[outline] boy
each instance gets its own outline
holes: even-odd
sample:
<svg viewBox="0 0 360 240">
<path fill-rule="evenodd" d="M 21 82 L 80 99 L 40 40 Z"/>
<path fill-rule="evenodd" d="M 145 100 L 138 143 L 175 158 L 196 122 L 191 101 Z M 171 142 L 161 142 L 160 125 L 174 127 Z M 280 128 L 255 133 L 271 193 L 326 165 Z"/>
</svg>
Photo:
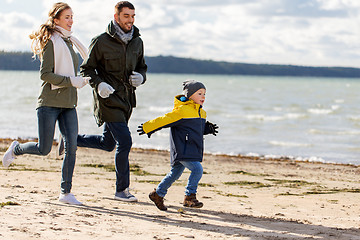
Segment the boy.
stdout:
<svg viewBox="0 0 360 240">
<path fill-rule="evenodd" d="M 192 80 L 186 80 L 183 84 L 184 95 L 179 95 L 175 97 L 174 104 L 174 109 L 169 113 L 140 125 L 138 131 L 140 135 L 145 134 L 150 138 L 151 134 L 163 128 L 170 127 L 170 143 L 171 165 L 171 170 L 164 178 L 154 191 L 149 194 L 149 198 L 154 202 L 158 209 L 166 211 L 167 207 L 164 204 L 164 197 L 170 187 L 182 174 L 185 168 L 188 168 L 191 172 L 185 192 L 185 196 L 183 205 L 187 207 L 201 208 L 204 204 L 196 199 L 196 194 L 198 185 L 203 173 L 203 169 L 201 163 L 203 156 L 203 135 L 210 134 L 216 135 L 218 126 L 206 121 L 206 113 L 202 108 L 205 100 L 206 88 L 202 83 Z"/>
</svg>

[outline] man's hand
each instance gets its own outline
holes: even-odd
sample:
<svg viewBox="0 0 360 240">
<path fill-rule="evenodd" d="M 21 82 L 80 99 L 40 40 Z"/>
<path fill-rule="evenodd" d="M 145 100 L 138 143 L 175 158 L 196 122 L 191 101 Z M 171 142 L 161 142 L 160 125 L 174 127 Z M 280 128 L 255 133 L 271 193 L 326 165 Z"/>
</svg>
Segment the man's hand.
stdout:
<svg viewBox="0 0 360 240">
<path fill-rule="evenodd" d="M 134 74 L 130 75 L 130 79 L 129 77 L 130 83 L 131 83 L 133 87 L 139 87 L 143 82 L 143 77 L 140 73 L 133 71 L 132 73 Z"/>
<path fill-rule="evenodd" d="M 110 95 L 111 94 L 115 91 L 112 86 L 111 86 L 108 84 L 104 82 L 101 82 L 98 86 L 98 93 L 100 96 L 100 97 L 104 98 L 108 98 Z"/>
</svg>

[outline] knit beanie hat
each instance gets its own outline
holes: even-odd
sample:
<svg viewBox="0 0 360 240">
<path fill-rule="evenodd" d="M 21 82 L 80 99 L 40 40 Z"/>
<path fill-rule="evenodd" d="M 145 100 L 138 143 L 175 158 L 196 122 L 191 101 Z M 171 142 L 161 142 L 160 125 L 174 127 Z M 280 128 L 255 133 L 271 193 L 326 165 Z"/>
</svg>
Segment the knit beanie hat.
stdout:
<svg viewBox="0 0 360 240">
<path fill-rule="evenodd" d="M 197 91 L 200 89 L 206 89 L 203 83 L 195 81 L 196 80 L 185 80 L 187 81 L 183 82 L 183 94 L 188 98 L 192 95 Z"/>
</svg>

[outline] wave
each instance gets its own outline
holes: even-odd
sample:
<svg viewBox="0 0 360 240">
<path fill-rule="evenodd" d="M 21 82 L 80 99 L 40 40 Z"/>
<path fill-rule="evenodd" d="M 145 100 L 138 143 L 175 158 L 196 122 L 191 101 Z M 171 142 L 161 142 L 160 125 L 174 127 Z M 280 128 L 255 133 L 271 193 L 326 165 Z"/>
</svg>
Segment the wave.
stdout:
<svg viewBox="0 0 360 240">
<path fill-rule="evenodd" d="M 147 109 L 149 109 L 149 111 L 153 112 L 164 113 L 169 112 L 173 109 L 170 107 L 161 107 L 155 106 L 151 106 Z"/>
<path fill-rule="evenodd" d="M 327 163 L 335 163 L 331 161 L 325 161 L 323 158 L 314 156 L 311 156 L 306 158 L 302 157 L 297 157 L 293 160 L 302 161 L 316 162 Z"/>
<path fill-rule="evenodd" d="M 360 131 L 352 130 L 348 130 L 350 131 L 339 131 L 335 133 L 338 135 L 360 135 Z"/>
<path fill-rule="evenodd" d="M 338 105 L 332 105 L 331 108 L 311 108 L 307 110 L 310 113 L 320 115 L 326 115 L 334 113 L 334 112 L 340 108 L 340 106 Z"/>
<path fill-rule="evenodd" d="M 255 114 L 245 115 L 246 119 L 252 120 L 263 121 L 280 121 L 284 120 L 295 119 L 306 118 L 306 116 L 305 114 L 297 113 L 286 113 L 288 114 L 280 115 L 269 115 L 259 114 Z"/>
<path fill-rule="evenodd" d="M 278 141 L 269 141 L 270 144 L 275 146 L 292 147 L 311 147 L 311 144 L 305 143 L 292 142 Z"/>
<path fill-rule="evenodd" d="M 311 129 L 308 131 L 310 134 L 319 135 L 331 135 L 329 136 L 338 135 L 360 135 L 360 130 L 354 130 L 336 131 L 325 130 L 315 129 Z"/>
<path fill-rule="evenodd" d="M 298 157 L 290 156 L 278 155 L 270 154 L 261 156 L 260 154 L 254 153 L 249 153 L 244 156 L 251 157 L 257 157 L 267 159 L 285 159 L 297 161 L 305 161 L 312 162 L 331 163 L 335 163 L 331 161 L 325 161 L 323 158 L 314 156 L 306 157 Z"/>
<path fill-rule="evenodd" d="M 344 103 L 346 101 L 343 99 L 335 99 L 335 101 L 334 99 L 335 103 Z"/>
<path fill-rule="evenodd" d="M 360 120 L 360 115 L 352 115 L 345 117 L 350 120 L 355 122 L 359 122 Z"/>
</svg>

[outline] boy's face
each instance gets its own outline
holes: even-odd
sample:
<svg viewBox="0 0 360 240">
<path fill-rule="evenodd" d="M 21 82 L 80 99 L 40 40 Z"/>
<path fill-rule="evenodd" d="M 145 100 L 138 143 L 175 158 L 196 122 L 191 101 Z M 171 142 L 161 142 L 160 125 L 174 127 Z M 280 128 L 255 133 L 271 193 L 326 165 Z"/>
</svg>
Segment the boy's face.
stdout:
<svg viewBox="0 0 360 240">
<path fill-rule="evenodd" d="M 196 104 L 200 104 L 201 106 L 203 105 L 205 101 L 205 98 L 206 90 L 202 88 L 200 89 L 190 96 L 189 99 L 193 100 Z"/>
</svg>

